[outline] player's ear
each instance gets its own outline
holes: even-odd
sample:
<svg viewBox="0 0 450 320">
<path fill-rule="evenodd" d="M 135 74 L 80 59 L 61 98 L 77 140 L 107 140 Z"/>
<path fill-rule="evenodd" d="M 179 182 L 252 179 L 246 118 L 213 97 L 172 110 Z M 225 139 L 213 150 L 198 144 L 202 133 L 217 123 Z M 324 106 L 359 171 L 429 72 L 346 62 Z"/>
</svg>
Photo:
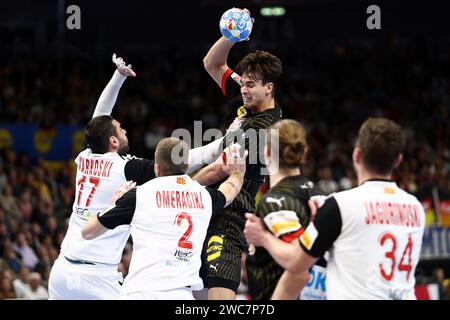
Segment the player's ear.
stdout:
<svg viewBox="0 0 450 320">
<path fill-rule="evenodd" d="M 160 168 L 159 163 L 158 165 L 155 161 L 154 168 L 154 172 L 156 177 L 159 177 L 160 175 Z"/>
<path fill-rule="evenodd" d="M 109 143 L 113 146 L 118 146 L 119 141 L 118 140 L 115 136 L 110 136 L 109 141 Z"/>
<path fill-rule="evenodd" d="M 394 164 L 394 168 L 395 168 L 399 166 L 403 159 L 403 155 L 404 154 L 400 153 L 397 158 Z"/>
<path fill-rule="evenodd" d="M 270 164 L 270 160 L 272 151 L 270 147 L 267 144 L 264 148 L 264 158 L 266 166 L 268 166 Z"/>
<path fill-rule="evenodd" d="M 265 86 L 266 88 L 266 93 L 267 95 L 272 94 L 274 86 L 272 82 L 268 82 L 268 84 L 267 82 Z"/>
<path fill-rule="evenodd" d="M 361 150 L 360 148 L 356 146 L 353 151 L 352 157 L 353 161 L 354 164 L 358 164 L 358 166 L 361 162 L 361 158 L 362 156 L 361 154 Z"/>
</svg>

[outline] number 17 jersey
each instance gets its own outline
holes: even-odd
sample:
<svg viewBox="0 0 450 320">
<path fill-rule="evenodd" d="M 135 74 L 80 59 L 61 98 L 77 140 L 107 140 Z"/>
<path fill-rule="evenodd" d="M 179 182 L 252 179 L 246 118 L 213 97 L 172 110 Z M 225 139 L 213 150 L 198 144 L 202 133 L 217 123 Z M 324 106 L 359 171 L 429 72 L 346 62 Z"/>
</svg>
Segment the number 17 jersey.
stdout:
<svg viewBox="0 0 450 320">
<path fill-rule="evenodd" d="M 134 180 L 139 184 L 154 177 L 152 161 L 139 159 L 128 155 L 124 156 L 114 152 L 102 154 L 93 154 L 89 148 L 81 152 L 75 160 L 77 165 L 75 198 L 67 232 L 61 246 L 61 254 L 71 259 L 114 265 L 120 262 L 123 249 L 130 235 L 129 226 L 120 226 L 114 230 L 110 230 L 93 240 L 86 240 L 82 238 L 81 231 L 84 225 L 90 217 L 94 216 L 111 206 L 112 197 L 121 185 L 128 180 Z"/>
</svg>

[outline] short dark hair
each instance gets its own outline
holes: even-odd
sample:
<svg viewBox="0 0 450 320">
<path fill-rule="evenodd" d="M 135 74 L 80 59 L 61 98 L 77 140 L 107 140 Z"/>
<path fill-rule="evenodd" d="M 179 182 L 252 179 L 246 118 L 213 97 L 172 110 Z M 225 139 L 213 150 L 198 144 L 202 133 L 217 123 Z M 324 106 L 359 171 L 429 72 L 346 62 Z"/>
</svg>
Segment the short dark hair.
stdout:
<svg viewBox="0 0 450 320">
<path fill-rule="evenodd" d="M 400 126 L 393 121 L 383 118 L 369 118 L 364 122 L 359 131 L 357 142 L 357 147 L 361 148 L 362 160 L 367 169 L 373 173 L 385 175 L 392 173 L 396 161 L 403 150 L 405 141 L 404 135 Z"/>
<path fill-rule="evenodd" d="M 161 140 L 158 144 L 156 148 L 155 155 L 155 161 L 160 167 L 162 176 L 175 175 L 184 174 L 187 169 L 188 165 L 188 161 L 189 149 L 187 143 L 177 138 L 172 137 L 168 137 Z"/>
<path fill-rule="evenodd" d="M 246 74 L 255 80 L 261 80 L 263 84 L 270 82 L 274 84 L 272 95 L 273 97 L 275 90 L 277 81 L 280 76 L 282 72 L 282 64 L 279 58 L 272 54 L 268 52 L 260 50 L 254 52 L 247 55 L 241 60 L 237 66 L 237 70 L 241 75 Z"/>
<path fill-rule="evenodd" d="M 85 128 L 84 133 L 87 147 L 91 149 L 93 153 L 103 154 L 108 152 L 109 142 L 109 138 L 112 136 L 118 137 L 116 129 L 112 123 L 113 117 L 109 115 L 103 115 L 92 118 Z"/>
</svg>

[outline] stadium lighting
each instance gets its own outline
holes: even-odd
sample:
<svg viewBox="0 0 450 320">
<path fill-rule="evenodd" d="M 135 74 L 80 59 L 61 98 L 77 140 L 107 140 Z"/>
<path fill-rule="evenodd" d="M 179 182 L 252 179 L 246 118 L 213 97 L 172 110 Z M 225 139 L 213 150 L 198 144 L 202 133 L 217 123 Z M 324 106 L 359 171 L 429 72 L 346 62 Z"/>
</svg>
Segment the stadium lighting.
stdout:
<svg viewBox="0 0 450 320">
<path fill-rule="evenodd" d="M 263 16 L 281 16 L 285 15 L 286 11 L 285 8 L 281 7 L 263 7 L 262 9 L 261 7 L 260 14 Z"/>
</svg>

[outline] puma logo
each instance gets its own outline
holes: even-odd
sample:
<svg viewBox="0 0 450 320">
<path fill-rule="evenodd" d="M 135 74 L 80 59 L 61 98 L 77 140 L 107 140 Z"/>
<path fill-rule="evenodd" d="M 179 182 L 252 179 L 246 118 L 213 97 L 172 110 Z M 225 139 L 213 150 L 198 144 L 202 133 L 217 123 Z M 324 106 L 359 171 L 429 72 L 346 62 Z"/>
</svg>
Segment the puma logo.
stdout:
<svg viewBox="0 0 450 320">
<path fill-rule="evenodd" d="M 300 186 L 301 189 L 312 189 L 314 185 L 311 181 L 309 181 L 301 185 Z"/>
<path fill-rule="evenodd" d="M 281 209 L 282 205 L 281 201 L 285 199 L 285 197 L 283 197 L 279 199 L 278 199 L 271 197 L 267 197 L 266 200 L 267 203 L 276 203 Z"/>
<path fill-rule="evenodd" d="M 217 268 L 218 264 L 214 265 L 210 264 L 209 267 L 213 269 L 217 272 L 218 272 Z"/>
</svg>

